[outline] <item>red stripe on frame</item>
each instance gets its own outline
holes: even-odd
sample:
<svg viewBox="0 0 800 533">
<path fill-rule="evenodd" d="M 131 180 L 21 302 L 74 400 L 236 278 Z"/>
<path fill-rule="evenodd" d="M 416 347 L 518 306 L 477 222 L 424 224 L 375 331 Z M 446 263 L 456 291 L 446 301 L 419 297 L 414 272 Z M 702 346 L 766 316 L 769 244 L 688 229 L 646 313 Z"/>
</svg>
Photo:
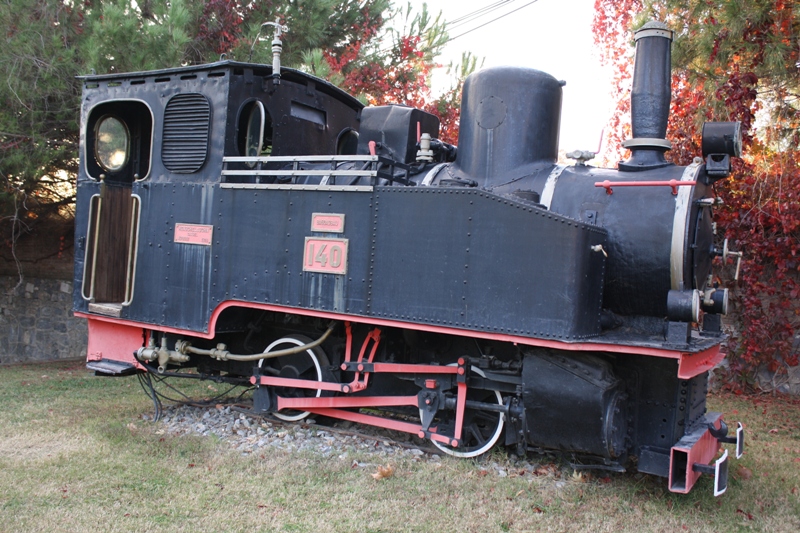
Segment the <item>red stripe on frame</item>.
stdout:
<svg viewBox="0 0 800 533">
<path fill-rule="evenodd" d="M 681 379 L 687 379 L 705 371 L 713 360 L 721 361 L 724 357 L 718 344 L 698 353 L 683 352 L 678 350 L 602 343 L 568 342 L 454 328 L 352 315 L 284 306 L 232 300 L 228 300 L 217 306 L 211 315 L 208 332 L 197 332 L 190 330 L 156 325 L 76 312 L 75 316 L 94 320 L 188 335 L 208 339 L 214 338 L 216 322 L 223 311 L 231 307 L 241 307 L 342 321 L 352 321 L 356 319 L 361 323 L 377 326 L 412 329 L 422 331 L 498 341 L 530 346 L 578 352 L 605 352 L 658 357 L 678 360 L 681 366 L 680 375 Z M 702 364 L 696 363 L 703 360 Z"/>
</svg>

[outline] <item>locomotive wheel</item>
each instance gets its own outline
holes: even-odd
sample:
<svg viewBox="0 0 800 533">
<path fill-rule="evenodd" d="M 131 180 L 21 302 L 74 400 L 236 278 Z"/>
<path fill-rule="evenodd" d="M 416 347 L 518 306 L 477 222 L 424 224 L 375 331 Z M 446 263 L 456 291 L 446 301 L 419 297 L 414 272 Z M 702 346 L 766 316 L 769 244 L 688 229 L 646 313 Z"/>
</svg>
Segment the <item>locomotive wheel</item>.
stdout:
<svg viewBox="0 0 800 533">
<path fill-rule="evenodd" d="M 330 364 L 326 355 L 320 346 L 294 354 L 266 360 L 268 364 L 280 371 L 279 377 L 330 382 L 334 380 L 329 368 Z M 313 342 L 310 338 L 300 335 L 289 335 L 271 343 L 263 352 L 266 353 L 304 345 Z M 285 388 L 277 388 L 277 395 L 285 397 L 320 397 L 327 394 L 319 389 Z M 284 410 L 285 411 L 272 413 L 278 418 L 285 421 L 297 421 L 307 417 L 310 413 L 306 411 Z M 265 360 L 259 360 L 258 366 L 261 367 Z"/>
<path fill-rule="evenodd" d="M 456 448 L 437 441 L 432 441 L 434 445 L 448 455 L 464 458 L 469 458 L 481 455 L 491 449 L 499 439 L 503 432 L 505 417 L 503 413 L 475 410 L 465 407 L 462 432 L 461 445 Z M 467 400 L 503 405 L 503 398 L 498 390 L 467 389 Z M 452 430 L 455 426 L 455 411 L 449 411 L 447 418 L 440 421 L 439 426 L 445 425 Z M 485 378 L 485 372 L 473 366 L 470 371 Z"/>
</svg>

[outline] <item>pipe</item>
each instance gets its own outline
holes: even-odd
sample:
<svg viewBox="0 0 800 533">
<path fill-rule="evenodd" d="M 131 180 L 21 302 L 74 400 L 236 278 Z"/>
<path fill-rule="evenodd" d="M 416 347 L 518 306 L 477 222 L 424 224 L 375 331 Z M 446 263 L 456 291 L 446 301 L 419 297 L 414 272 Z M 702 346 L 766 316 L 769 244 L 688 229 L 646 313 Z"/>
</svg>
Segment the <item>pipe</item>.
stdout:
<svg viewBox="0 0 800 533">
<path fill-rule="evenodd" d="M 216 348 L 209 350 L 201 349 L 193 347 L 186 341 L 179 341 L 176 344 L 176 349 L 178 353 L 190 353 L 200 355 L 207 355 L 215 358 L 219 360 L 250 361 L 269 359 L 291 355 L 315 348 L 320 345 L 328 338 L 335 328 L 336 323 L 332 321 L 323 335 L 316 340 L 307 344 L 273 352 L 242 355 L 236 354 L 232 354 L 226 350 L 224 344 L 220 344 Z"/>
</svg>

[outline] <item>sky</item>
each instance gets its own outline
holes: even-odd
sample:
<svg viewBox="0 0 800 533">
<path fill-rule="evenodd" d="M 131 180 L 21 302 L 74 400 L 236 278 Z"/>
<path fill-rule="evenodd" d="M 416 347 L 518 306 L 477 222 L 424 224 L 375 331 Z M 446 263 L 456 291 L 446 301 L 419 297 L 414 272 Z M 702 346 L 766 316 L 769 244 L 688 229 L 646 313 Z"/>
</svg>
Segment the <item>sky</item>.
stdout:
<svg viewBox="0 0 800 533">
<path fill-rule="evenodd" d="M 461 26 L 452 26 L 449 30 L 451 38 L 477 27 L 477 29 L 454 39 L 446 45 L 439 63 L 460 62 L 462 51 L 470 51 L 480 58 L 485 58 L 484 67 L 507 65 L 534 68 L 548 73 L 560 80 L 566 81 L 563 94 L 561 122 L 560 149 L 568 151 L 577 150 L 597 150 L 603 129 L 611 116 L 612 108 L 610 77 L 606 68 L 600 65 L 599 56 L 595 49 L 591 27 L 594 0 L 505 0 L 497 9 Z M 499 0 L 426 0 L 430 12 L 435 13 L 442 11 L 444 20 L 452 21 L 485 7 L 497 4 Z M 434 73 L 433 88 L 434 92 L 448 83 L 445 72 Z M 421 9 L 424 0 L 411 0 L 416 11 Z M 518 11 L 493 22 L 489 22 L 512 10 Z M 397 0 L 395 5 L 400 5 L 403 0 Z"/>
</svg>

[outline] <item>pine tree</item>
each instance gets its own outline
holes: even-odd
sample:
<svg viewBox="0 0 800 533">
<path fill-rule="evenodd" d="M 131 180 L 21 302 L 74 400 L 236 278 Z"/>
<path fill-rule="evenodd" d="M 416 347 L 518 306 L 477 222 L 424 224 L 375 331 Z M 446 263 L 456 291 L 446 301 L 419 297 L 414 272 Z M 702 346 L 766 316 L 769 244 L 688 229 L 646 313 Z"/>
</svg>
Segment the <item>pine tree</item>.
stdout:
<svg viewBox="0 0 800 533">
<path fill-rule="evenodd" d="M 0 234 L 8 236 L 0 254 L 8 257 L 17 235 L 49 217 L 70 218 L 74 201 L 74 183 L 78 162 L 80 84 L 75 76 L 83 74 L 139 71 L 215 61 L 224 53 L 231 60 L 271 63 L 272 31 L 260 25 L 277 20 L 290 28 L 284 35 L 283 66 L 305 69 L 331 80 L 370 103 L 396 102 L 420 106 L 443 113 L 448 141 L 457 138 L 457 88 L 438 100 L 432 99 L 427 89 L 428 77 L 446 36 L 442 20 L 424 12 L 414 15 L 409 8 L 395 11 L 390 0 L 263 0 L 255 3 L 232 0 L 87 0 L 79 3 L 62 0 L 9 0 L 0 4 L 0 22 L 6 33 L 5 45 L 0 51 L 0 62 L 5 74 L 0 93 L 5 112 L 0 115 Z M 406 24 L 391 30 L 389 21 L 395 16 Z"/>
<path fill-rule="evenodd" d="M 70 180 L 77 170 L 79 84 L 74 76 L 82 70 L 79 46 L 83 29 L 83 14 L 59 1 L 41 1 L 14 0 L 0 4 L 0 22 L 6 37 L 0 56 L 0 61 L 4 74 L 0 89 L 3 111 L 0 115 L 0 217 L 12 230 L 2 232 L 7 240 L 11 240 L 39 218 L 68 215 L 75 196 Z"/>
</svg>

